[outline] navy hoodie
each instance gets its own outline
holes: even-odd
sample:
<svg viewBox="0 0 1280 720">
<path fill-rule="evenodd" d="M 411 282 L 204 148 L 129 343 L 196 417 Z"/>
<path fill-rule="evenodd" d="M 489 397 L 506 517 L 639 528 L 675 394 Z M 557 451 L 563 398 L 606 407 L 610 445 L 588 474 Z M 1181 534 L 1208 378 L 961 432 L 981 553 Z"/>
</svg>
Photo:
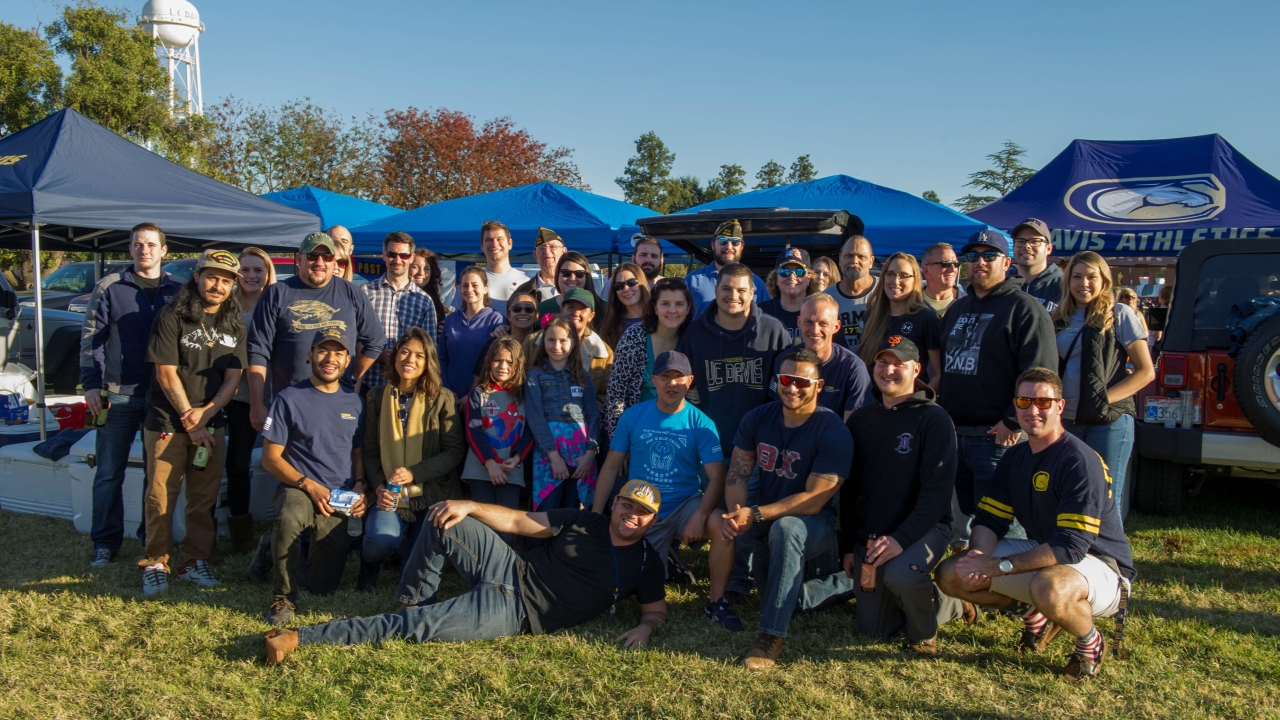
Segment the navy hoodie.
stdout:
<svg viewBox="0 0 1280 720">
<path fill-rule="evenodd" d="M 765 314 L 753 303 L 747 322 L 741 330 L 728 331 L 715 322 L 720 308 L 713 302 L 687 329 L 681 341 L 681 350 L 689 359 L 694 373 L 699 407 L 715 424 L 722 446 L 731 450 L 740 420 L 749 411 L 768 402 L 768 389 L 777 354 L 791 347 L 791 335 L 779 320 Z"/>
<path fill-rule="evenodd" d="M 952 303 L 943 319 L 943 369 L 938 402 L 949 414 L 956 427 L 990 427 L 1003 420 L 1009 429 L 1020 430 L 1012 404 L 1017 376 L 1031 367 L 1058 368 L 1058 358 L 1053 323 L 1048 313 L 1036 299 L 1022 291 L 1020 279 L 1010 278 L 980 298 L 972 291 Z"/>
<path fill-rule="evenodd" d="M 1063 299 L 1064 285 L 1064 276 L 1058 265 L 1050 263 L 1045 270 L 1035 277 L 1023 280 L 1022 291 L 1038 300 L 1051 315 Z"/>
</svg>

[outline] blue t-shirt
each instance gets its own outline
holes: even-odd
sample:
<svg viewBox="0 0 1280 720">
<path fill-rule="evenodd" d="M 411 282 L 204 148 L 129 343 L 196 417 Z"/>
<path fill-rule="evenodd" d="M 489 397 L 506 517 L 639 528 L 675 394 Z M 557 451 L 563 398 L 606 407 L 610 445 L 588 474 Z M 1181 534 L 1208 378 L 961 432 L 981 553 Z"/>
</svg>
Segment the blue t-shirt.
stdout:
<svg viewBox="0 0 1280 720">
<path fill-rule="evenodd" d="M 699 409 L 686 402 L 681 410 L 669 415 L 658 408 L 656 400 L 649 400 L 630 407 L 620 417 L 610 444 L 610 450 L 629 454 L 629 479 L 644 480 L 654 485 L 661 494 L 660 518 L 666 517 L 677 509 L 684 501 L 700 492 L 699 468 L 704 464 L 723 461 L 719 440 L 714 423 Z"/>
<path fill-rule="evenodd" d="M 352 475 L 352 450 L 362 446 L 364 431 L 362 399 L 354 391 L 344 388 L 335 393 L 323 393 L 307 379 L 276 394 L 262 432 L 263 439 L 284 446 L 283 457 L 298 471 L 314 481 L 331 489 L 349 489 L 354 483 Z"/>
<path fill-rule="evenodd" d="M 819 405 L 835 412 L 843 418 L 845 412 L 851 412 L 873 401 L 872 390 L 873 384 L 866 366 L 858 355 L 839 344 L 833 344 L 831 357 L 819 366 L 819 374 L 824 383 L 824 387 L 819 397 Z M 777 400 L 777 376 L 788 353 L 781 353 L 775 361 L 773 375 L 770 380 L 768 396 L 772 400 Z"/>
<path fill-rule="evenodd" d="M 799 326 L 799 310 L 793 312 L 785 309 L 782 305 L 781 297 L 776 297 L 757 304 L 761 311 L 776 318 L 783 324 L 791 338 L 793 345 L 801 345 L 803 340 Z"/>
<path fill-rule="evenodd" d="M 782 402 L 775 401 L 754 409 L 747 413 L 739 425 L 734 445 L 742 450 L 756 453 L 756 463 L 759 469 L 758 504 L 765 505 L 804 491 L 810 474 L 831 474 L 844 478 L 849 474 L 853 456 L 853 438 L 838 414 L 820 405 L 815 413 L 803 424 L 794 428 L 784 427 Z M 838 494 L 834 494 L 823 511 L 835 513 Z"/>
</svg>

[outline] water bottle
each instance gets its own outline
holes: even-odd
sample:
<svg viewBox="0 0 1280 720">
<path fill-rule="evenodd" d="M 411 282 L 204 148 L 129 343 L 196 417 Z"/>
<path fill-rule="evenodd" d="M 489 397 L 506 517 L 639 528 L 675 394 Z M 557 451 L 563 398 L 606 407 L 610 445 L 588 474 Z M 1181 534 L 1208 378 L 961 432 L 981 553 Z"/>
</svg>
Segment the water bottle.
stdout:
<svg viewBox="0 0 1280 720">
<path fill-rule="evenodd" d="M 357 516 L 350 516 L 348 519 L 348 535 L 351 537 L 360 537 L 363 533 L 363 525 L 362 518 Z"/>
<path fill-rule="evenodd" d="M 402 491 L 402 486 L 397 484 L 387 483 L 386 489 L 393 497 L 391 510 L 396 510 L 398 507 L 399 498 Z"/>
<path fill-rule="evenodd" d="M 197 448 L 193 462 L 193 466 L 197 469 L 203 470 L 207 468 L 209 457 L 209 450 L 204 446 L 202 445 Z"/>
</svg>

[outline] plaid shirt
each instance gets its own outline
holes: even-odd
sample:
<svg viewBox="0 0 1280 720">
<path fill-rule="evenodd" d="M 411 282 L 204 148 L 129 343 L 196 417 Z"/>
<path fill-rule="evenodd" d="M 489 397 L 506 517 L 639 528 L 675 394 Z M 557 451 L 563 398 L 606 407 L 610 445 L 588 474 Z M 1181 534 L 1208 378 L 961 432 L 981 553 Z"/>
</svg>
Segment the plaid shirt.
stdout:
<svg viewBox="0 0 1280 720">
<path fill-rule="evenodd" d="M 437 324 L 434 305 L 429 295 L 410 280 L 403 289 L 397 290 L 389 283 L 385 275 L 364 285 L 363 290 L 370 300 L 376 316 L 380 319 L 387 341 L 387 349 L 392 348 L 397 340 L 411 327 L 418 327 L 424 330 L 434 343 L 436 338 Z M 363 383 L 366 391 L 371 388 L 380 387 L 386 383 L 386 369 L 376 361 L 365 374 Z"/>
</svg>

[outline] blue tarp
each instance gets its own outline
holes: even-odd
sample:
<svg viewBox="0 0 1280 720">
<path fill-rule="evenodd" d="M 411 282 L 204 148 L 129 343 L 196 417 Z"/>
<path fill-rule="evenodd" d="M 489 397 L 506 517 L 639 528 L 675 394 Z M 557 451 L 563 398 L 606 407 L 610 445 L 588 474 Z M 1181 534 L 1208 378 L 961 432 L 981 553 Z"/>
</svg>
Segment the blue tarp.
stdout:
<svg viewBox="0 0 1280 720">
<path fill-rule="evenodd" d="M 402 209 L 310 186 L 302 187 L 264 194 L 260 197 L 319 216 L 322 228 L 340 225 L 348 227 L 372 222 L 386 217 L 404 212 Z"/>
<path fill-rule="evenodd" d="M 417 243 L 443 255 L 479 255 L 481 251 L 479 240 L 480 225 L 487 220 L 498 220 L 510 228 L 514 242 L 512 254 L 521 255 L 533 253 L 533 242 L 540 226 L 551 228 L 561 236 L 569 248 L 587 255 L 621 252 L 630 255 L 629 234 L 620 240 L 620 227 L 634 224 L 637 219 L 657 214 L 650 209 L 548 182 L 539 183 L 436 203 L 351 228 L 357 253 L 380 253 L 382 239 L 390 232 L 399 230 L 409 233 Z"/>
<path fill-rule="evenodd" d="M 835 175 L 807 182 L 785 185 L 731 196 L 692 208 L 683 212 L 714 209 L 783 207 L 794 210 L 845 210 L 858 216 L 865 224 L 865 234 L 877 254 L 888 254 L 899 251 L 919 255 L 932 243 L 943 241 L 960 246 L 974 233 L 986 228 L 984 224 L 944 206 L 904 192 L 888 188 L 845 175 Z"/>
<path fill-rule="evenodd" d="M 1174 256 L 1195 240 L 1280 237 L 1280 180 L 1260 169 L 1217 134 L 1177 139 L 1119 142 L 1077 140 L 1021 186 L 999 200 L 969 214 L 973 217 L 1007 231 L 1030 216 L 1046 221 L 1052 231 L 1055 249 L 1065 253 L 1088 249 L 1112 256 Z"/>
<path fill-rule="evenodd" d="M 129 229 L 143 221 L 154 222 L 165 231 L 171 249 L 256 245 L 275 248 L 296 248 L 307 233 L 320 229 L 317 216 L 283 206 L 212 179 L 163 158 L 101 126 L 73 110 L 65 109 L 0 140 L 0 224 L 0 248 L 31 248 L 31 237 L 24 224 L 34 221 L 41 224 L 41 249 L 79 251 L 125 251 Z"/>
</svg>

